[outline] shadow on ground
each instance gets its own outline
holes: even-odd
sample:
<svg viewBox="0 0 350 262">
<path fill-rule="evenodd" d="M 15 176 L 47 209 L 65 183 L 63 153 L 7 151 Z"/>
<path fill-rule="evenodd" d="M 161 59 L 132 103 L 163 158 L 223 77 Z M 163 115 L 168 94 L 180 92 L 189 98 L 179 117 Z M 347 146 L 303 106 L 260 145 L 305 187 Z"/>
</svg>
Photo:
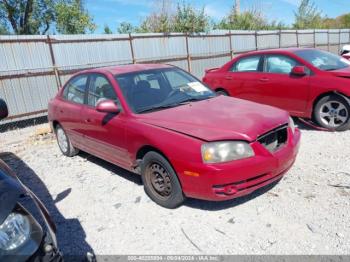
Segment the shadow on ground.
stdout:
<svg viewBox="0 0 350 262">
<path fill-rule="evenodd" d="M 193 208 L 212 211 L 216 211 L 231 208 L 243 204 L 256 198 L 272 189 L 278 182 L 278 181 L 259 189 L 255 191 L 250 195 L 231 200 L 218 202 L 213 201 L 209 201 L 194 199 L 187 199 L 184 205 Z M 123 178 L 140 186 L 143 186 L 142 181 L 140 176 L 110 163 L 89 154 L 84 152 L 82 152 L 78 155 L 88 161 L 100 166 L 116 175 L 120 176 Z"/>
<path fill-rule="evenodd" d="M 23 161 L 19 157 L 12 153 L 0 153 L 0 159 L 1 159 L 14 170 L 20 180 L 30 189 L 34 192 L 44 204 L 50 213 L 53 220 L 57 227 L 57 237 L 59 248 L 67 258 L 74 256 L 74 260 L 77 261 L 85 260 L 87 252 L 93 253 L 92 249 L 86 241 L 86 234 L 80 222 L 77 218 L 65 218 L 56 207 L 56 204 L 68 197 L 71 192 L 71 188 L 68 188 L 57 195 L 56 199 L 53 199 L 46 186 L 36 173 Z M 42 225 L 42 221 L 34 209 L 30 208 L 29 209 Z M 27 207 L 26 203 L 22 203 Z"/>
</svg>

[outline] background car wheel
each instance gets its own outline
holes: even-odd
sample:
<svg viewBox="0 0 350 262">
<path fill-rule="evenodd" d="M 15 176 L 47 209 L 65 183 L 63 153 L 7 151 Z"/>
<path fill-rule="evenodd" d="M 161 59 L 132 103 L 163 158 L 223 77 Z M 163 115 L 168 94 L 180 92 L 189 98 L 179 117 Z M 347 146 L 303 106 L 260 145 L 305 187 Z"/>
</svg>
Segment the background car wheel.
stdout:
<svg viewBox="0 0 350 262">
<path fill-rule="evenodd" d="M 218 90 L 217 92 L 216 90 L 216 94 L 219 96 L 221 95 L 224 96 L 229 96 L 229 95 L 226 91 L 222 90 Z"/>
<path fill-rule="evenodd" d="M 350 106 L 348 101 L 342 97 L 338 95 L 329 95 L 320 99 L 316 105 L 314 111 L 314 117 L 317 123 L 321 126 L 330 130 L 343 131 L 350 129 Z"/>
<path fill-rule="evenodd" d="M 71 143 L 66 133 L 63 128 L 59 125 L 58 124 L 55 130 L 57 141 L 58 144 L 61 151 L 65 156 L 72 157 L 78 154 L 79 150 L 75 148 L 74 147 Z"/>
<path fill-rule="evenodd" d="M 141 168 L 142 179 L 144 186 L 145 191 L 150 198 L 155 202 L 161 206 L 172 209 L 177 207 L 183 203 L 185 199 L 185 197 L 182 191 L 181 185 L 175 172 L 168 161 L 161 155 L 155 152 L 149 152 L 144 156 Z"/>
</svg>

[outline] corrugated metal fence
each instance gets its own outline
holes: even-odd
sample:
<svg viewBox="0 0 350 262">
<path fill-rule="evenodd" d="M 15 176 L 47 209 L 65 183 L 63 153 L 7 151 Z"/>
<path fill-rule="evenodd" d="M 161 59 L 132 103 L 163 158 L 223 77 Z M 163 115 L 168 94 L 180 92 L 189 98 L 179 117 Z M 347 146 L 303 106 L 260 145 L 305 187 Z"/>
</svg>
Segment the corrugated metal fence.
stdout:
<svg viewBox="0 0 350 262">
<path fill-rule="evenodd" d="M 2 124 L 45 115 L 49 99 L 53 97 L 59 88 L 73 73 L 86 68 L 134 63 L 169 63 L 180 67 L 192 73 L 198 77 L 202 77 L 206 68 L 217 67 L 227 62 L 237 54 L 253 50 L 286 47 L 315 47 L 337 53 L 342 45 L 350 42 L 350 29 L 342 30 L 300 30 L 264 31 L 217 31 L 207 34 L 190 35 L 186 34 L 142 34 L 120 35 L 66 35 L 44 36 L 0 36 L 0 97 L 5 99 L 9 105 L 10 117 Z"/>
</svg>

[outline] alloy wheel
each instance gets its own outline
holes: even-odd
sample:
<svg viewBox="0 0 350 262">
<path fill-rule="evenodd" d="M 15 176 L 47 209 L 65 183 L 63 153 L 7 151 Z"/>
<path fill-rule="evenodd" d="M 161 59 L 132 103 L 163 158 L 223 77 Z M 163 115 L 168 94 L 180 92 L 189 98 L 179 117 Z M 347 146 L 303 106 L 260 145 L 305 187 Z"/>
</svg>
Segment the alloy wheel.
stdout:
<svg viewBox="0 0 350 262">
<path fill-rule="evenodd" d="M 339 127 L 343 125 L 347 122 L 349 117 L 349 113 L 345 105 L 342 103 L 338 101 L 329 101 L 325 103 L 320 107 L 320 112 L 319 112 L 321 120 L 325 125 L 331 128 L 335 128 Z"/>
</svg>

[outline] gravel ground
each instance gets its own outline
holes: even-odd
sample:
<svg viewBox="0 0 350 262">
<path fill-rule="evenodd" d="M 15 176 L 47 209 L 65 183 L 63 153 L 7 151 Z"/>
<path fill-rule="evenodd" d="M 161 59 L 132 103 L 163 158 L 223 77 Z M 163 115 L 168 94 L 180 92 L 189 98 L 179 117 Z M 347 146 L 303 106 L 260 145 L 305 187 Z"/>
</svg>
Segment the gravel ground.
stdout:
<svg viewBox="0 0 350 262">
<path fill-rule="evenodd" d="M 65 254 L 77 255 L 93 250 L 97 255 L 108 254 L 345 254 L 350 254 L 350 132 L 334 133 L 311 130 L 302 125 L 302 142 L 299 156 L 294 166 L 278 184 L 258 191 L 250 196 L 226 202 L 209 202 L 189 199 L 181 208 L 170 210 L 159 207 L 146 196 L 138 176 L 84 153 L 72 158 L 62 156 L 52 135 L 33 135 L 40 125 L 0 134 L 0 142 L 3 152 L 12 152 L 1 155 L 15 170 L 23 182 L 33 189 L 48 207 L 58 227 L 58 238 L 60 247 Z"/>
</svg>

